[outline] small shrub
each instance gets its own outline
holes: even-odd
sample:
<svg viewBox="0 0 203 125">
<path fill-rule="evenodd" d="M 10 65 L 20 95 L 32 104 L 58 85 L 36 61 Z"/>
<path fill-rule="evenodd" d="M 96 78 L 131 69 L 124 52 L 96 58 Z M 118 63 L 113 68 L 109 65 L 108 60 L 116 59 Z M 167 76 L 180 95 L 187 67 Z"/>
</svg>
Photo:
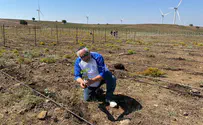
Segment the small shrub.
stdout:
<svg viewBox="0 0 203 125">
<path fill-rule="evenodd" d="M 66 59 L 71 59 L 72 55 L 67 54 L 62 57 Z"/>
<path fill-rule="evenodd" d="M 55 63 L 56 61 L 56 59 L 52 57 L 48 57 L 40 59 L 40 62 L 47 63 Z"/>
<path fill-rule="evenodd" d="M 136 53 L 132 50 L 128 50 L 128 55 L 131 55 Z"/>
<path fill-rule="evenodd" d="M 23 20 L 20 20 L 20 24 L 25 25 L 29 24 L 26 22 L 28 21 Z"/>
<path fill-rule="evenodd" d="M 196 26 L 196 29 L 200 29 L 200 27 L 198 26 Z"/>
<path fill-rule="evenodd" d="M 143 75 L 155 77 L 160 77 L 166 74 L 157 68 L 153 68 L 151 67 L 142 72 L 140 73 Z"/>
<path fill-rule="evenodd" d="M 79 46 L 81 47 L 86 46 L 83 42 L 79 41 Z"/>
<path fill-rule="evenodd" d="M 149 51 L 149 48 L 145 47 L 144 49 L 145 51 Z"/>
<path fill-rule="evenodd" d="M 197 46 L 203 46 L 203 43 L 198 43 Z"/>
<path fill-rule="evenodd" d="M 18 50 L 14 49 L 13 51 L 12 49 L 12 53 L 16 55 L 17 56 L 19 56 L 19 54 Z"/>
<path fill-rule="evenodd" d="M 62 23 L 65 24 L 68 22 L 66 20 L 62 20 Z"/>
<path fill-rule="evenodd" d="M 49 49 L 47 48 L 44 49 L 45 52 L 49 52 Z"/>
<path fill-rule="evenodd" d="M 40 42 L 40 45 L 45 45 L 45 43 L 44 42 Z"/>
<path fill-rule="evenodd" d="M 183 42 L 178 43 L 183 46 L 185 46 L 187 44 Z"/>
<path fill-rule="evenodd" d="M 50 43 L 54 46 L 56 46 L 58 44 L 55 42 Z"/>
<path fill-rule="evenodd" d="M 17 60 L 18 63 L 21 64 L 29 64 L 33 61 L 29 59 L 28 58 L 20 57 L 19 57 Z"/>
</svg>

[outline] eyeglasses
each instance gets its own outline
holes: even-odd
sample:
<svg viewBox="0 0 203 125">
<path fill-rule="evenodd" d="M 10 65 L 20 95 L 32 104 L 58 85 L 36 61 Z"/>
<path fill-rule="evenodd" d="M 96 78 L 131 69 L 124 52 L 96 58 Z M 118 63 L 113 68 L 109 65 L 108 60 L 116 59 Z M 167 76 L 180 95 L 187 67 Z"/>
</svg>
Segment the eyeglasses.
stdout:
<svg viewBox="0 0 203 125">
<path fill-rule="evenodd" d="M 84 58 L 89 55 L 89 52 L 86 52 L 83 56 L 79 57 L 83 59 Z"/>
</svg>

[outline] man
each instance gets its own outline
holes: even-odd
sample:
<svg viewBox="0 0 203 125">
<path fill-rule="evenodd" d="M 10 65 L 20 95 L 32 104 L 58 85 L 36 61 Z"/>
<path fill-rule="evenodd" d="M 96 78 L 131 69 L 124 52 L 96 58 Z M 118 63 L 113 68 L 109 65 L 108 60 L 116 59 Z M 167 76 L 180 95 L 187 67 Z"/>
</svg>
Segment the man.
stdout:
<svg viewBox="0 0 203 125">
<path fill-rule="evenodd" d="M 84 99 L 85 101 L 89 101 L 91 98 L 92 97 L 96 95 L 96 90 L 102 85 L 102 81 L 105 81 L 106 83 L 107 92 L 106 93 L 106 99 L 105 101 L 110 104 L 111 107 L 115 107 L 117 104 L 116 102 L 112 100 L 113 93 L 115 89 L 116 85 L 116 79 L 108 69 L 105 64 L 104 61 L 103 57 L 99 53 L 93 52 L 89 52 L 89 51 L 86 47 L 82 47 L 77 51 L 77 55 L 78 57 L 75 62 L 74 71 L 75 79 L 80 85 L 84 90 Z"/>
</svg>

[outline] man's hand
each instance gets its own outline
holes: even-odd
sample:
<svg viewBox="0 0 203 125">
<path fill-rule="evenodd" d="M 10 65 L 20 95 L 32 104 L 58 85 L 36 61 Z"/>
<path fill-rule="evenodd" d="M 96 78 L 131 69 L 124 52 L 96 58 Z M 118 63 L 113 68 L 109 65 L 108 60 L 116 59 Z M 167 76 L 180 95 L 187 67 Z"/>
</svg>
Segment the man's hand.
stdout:
<svg viewBox="0 0 203 125">
<path fill-rule="evenodd" d="M 86 83 L 87 86 L 89 86 L 95 82 L 96 81 L 91 80 L 93 79 L 88 79 Z"/>
<path fill-rule="evenodd" d="M 83 82 L 80 82 L 80 86 L 84 89 L 88 86 L 87 85 L 85 81 L 81 81 Z"/>
<path fill-rule="evenodd" d="M 87 82 L 82 79 L 83 78 L 79 78 L 78 77 L 77 81 L 80 85 L 82 89 L 83 87 L 83 89 L 87 87 L 86 83 Z"/>
</svg>

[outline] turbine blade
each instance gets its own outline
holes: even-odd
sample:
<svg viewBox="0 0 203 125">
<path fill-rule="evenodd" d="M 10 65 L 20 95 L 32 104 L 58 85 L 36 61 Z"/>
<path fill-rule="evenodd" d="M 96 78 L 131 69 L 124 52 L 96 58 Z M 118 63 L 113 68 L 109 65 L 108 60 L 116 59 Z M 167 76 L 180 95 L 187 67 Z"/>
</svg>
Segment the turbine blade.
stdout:
<svg viewBox="0 0 203 125">
<path fill-rule="evenodd" d="M 178 4 L 177 8 L 181 5 L 182 1 L 183 0 L 180 0 L 179 4 Z"/>
<path fill-rule="evenodd" d="M 40 10 L 39 0 L 38 1 L 38 9 Z"/>
<path fill-rule="evenodd" d="M 167 8 L 170 9 L 174 9 L 174 7 L 169 7 L 171 8 Z"/>
<path fill-rule="evenodd" d="M 180 16 L 178 9 L 177 12 L 180 22 L 182 23 Z"/>
<path fill-rule="evenodd" d="M 171 12 L 167 13 L 163 15 L 165 16 L 171 13 Z"/>
<path fill-rule="evenodd" d="M 40 12 L 42 15 L 43 16 L 45 15 L 40 11 Z"/>
<path fill-rule="evenodd" d="M 161 14 L 164 15 L 162 11 L 160 10 L 162 9 L 159 9 Z"/>
</svg>

